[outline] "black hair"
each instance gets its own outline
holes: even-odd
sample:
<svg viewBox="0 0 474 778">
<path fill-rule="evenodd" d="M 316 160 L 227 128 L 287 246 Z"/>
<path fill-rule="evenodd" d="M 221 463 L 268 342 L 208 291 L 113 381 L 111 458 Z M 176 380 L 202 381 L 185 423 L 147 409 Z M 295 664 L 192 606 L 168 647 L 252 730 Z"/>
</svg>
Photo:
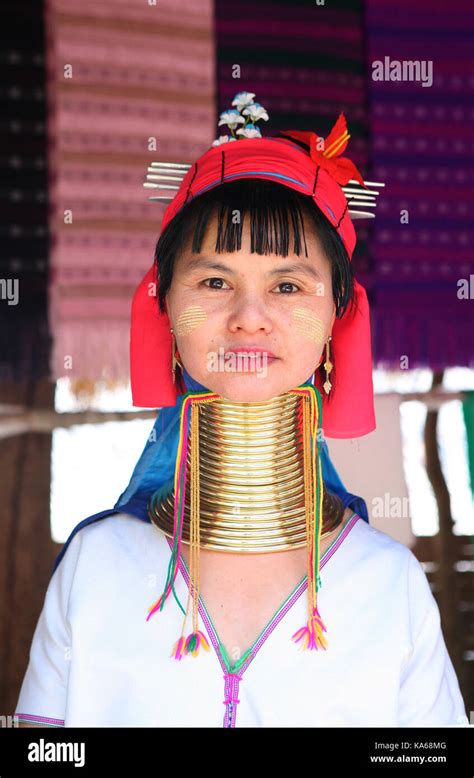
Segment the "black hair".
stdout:
<svg viewBox="0 0 474 778">
<path fill-rule="evenodd" d="M 243 224 L 248 213 L 250 220 L 251 253 L 288 256 L 290 241 L 290 223 L 293 236 L 293 252 L 299 256 L 303 249 L 308 257 L 305 233 L 304 213 L 308 216 L 325 254 L 331 264 L 333 297 L 336 308 L 336 317 L 341 318 L 349 305 L 354 303 L 354 287 L 352 265 L 343 242 L 336 230 L 311 197 L 278 183 L 262 179 L 241 179 L 219 185 L 189 201 L 174 217 L 159 237 L 155 251 L 155 272 L 158 282 L 158 303 L 161 311 L 165 312 L 165 299 L 171 285 L 175 261 L 192 238 L 192 253 L 200 253 L 203 241 L 210 218 L 217 213 L 216 253 L 231 253 L 241 249 Z M 335 391 L 336 366 L 331 352 L 332 364 L 330 401 Z M 324 383 L 325 371 L 323 362 L 319 368 Z"/>
</svg>

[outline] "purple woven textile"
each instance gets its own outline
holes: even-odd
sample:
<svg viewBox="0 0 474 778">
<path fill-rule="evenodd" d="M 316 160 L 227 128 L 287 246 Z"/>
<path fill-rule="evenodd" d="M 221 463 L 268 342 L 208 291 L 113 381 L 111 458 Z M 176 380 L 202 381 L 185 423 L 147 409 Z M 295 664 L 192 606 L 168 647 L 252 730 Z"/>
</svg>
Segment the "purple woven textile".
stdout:
<svg viewBox="0 0 474 778">
<path fill-rule="evenodd" d="M 472 366 L 474 362 L 474 300 L 458 298 L 458 282 L 474 273 L 472 212 L 474 203 L 473 174 L 474 170 L 473 99 L 474 70 L 472 53 L 474 6 L 470 0 L 451 3 L 429 0 L 395 3 L 390 0 L 366 0 L 369 87 L 371 94 L 371 126 L 373 145 L 371 176 L 386 183 L 374 225 L 372 249 L 375 272 L 369 283 L 374 290 L 372 320 L 375 363 L 400 368 L 400 357 L 407 355 L 409 368 L 425 366 L 437 369 L 453 366 Z M 395 77 L 398 61 L 401 67 L 400 76 L 409 77 L 409 69 L 402 62 L 419 62 L 419 80 L 373 80 L 373 62 L 383 62 L 386 76 L 386 56 Z M 409 223 L 400 223 L 400 212 L 407 208 Z M 429 60 L 432 64 L 432 86 L 429 85 Z"/>
<path fill-rule="evenodd" d="M 369 151 L 369 128 L 366 62 L 366 46 L 364 35 L 363 2 L 353 2 L 350 8 L 339 0 L 322 6 L 302 0 L 254 3 L 250 0 L 242 0 L 237 4 L 222 0 L 215 0 L 215 15 L 217 95 L 218 112 L 228 109 L 236 92 L 250 91 L 256 94 L 256 99 L 268 110 L 270 121 L 258 123 L 264 135 L 271 135 L 282 129 L 312 130 L 323 136 L 327 135 L 342 110 L 345 114 L 351 137 L 347 153 L 364 176 L 368 174 L 367 163 Z M 360 281 L 364 284 L 364 273 L 371 269 L 367 249 L 367 223 L 359 223 L 357 230 L 358 241 L 353 260 Z"/>
</svg>

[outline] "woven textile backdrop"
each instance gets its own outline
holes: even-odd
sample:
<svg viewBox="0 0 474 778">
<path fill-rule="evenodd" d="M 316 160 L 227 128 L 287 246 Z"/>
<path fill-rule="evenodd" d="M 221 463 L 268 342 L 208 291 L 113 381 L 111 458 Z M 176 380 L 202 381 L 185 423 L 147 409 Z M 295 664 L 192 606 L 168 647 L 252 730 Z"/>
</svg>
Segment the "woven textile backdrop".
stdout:
<svg viewBox="0 0 474 778">
<path fill-rule="evenodd" d="M 375 221 L 357 224 L 358 244 L 353 261 L 359 279 L 367 288 L 371 305 L 375 365 L 400 366 L 400 356 L 409 357 L 409 367 L 471 365 L 473 361 L 470 302 L 457 297 L 457 282 L 473 273 L 471 228 L 466 227 L 473 200 L 472 86 L 474 77 L 469 52 L 473 13 L 466 0 L 449 9 L 440 0 L 393 4 L 385 0 L 335 1 L 322 7 L 304 0 L 230 4 L 222 0 L 161 0 L 155 5 L 139 0 L 76 4 L 69 0 L 47 0 L 51 217 L 52 249 L 51 255 L 50 322 L 54 345 L 52 360 L 53 377 L 65 375 L 91 378 L 128 378 L 129 309 L 134 288 L 150 264 L 164 206 L 148 202 L 142 184 L 146 167 L 152 159 L 192 161 L 216 138 L 216 114 L 229 106 L 236 91 L 252 90 L 271 116 L 263 132 L 294 128 L 311 129 L 325 136 L 341 110 L 345 112 L 351 134 L 349 153 L 367 179 L 386 181 Z M 432 60 L 434 83 L 427 89 L 420 84 L 372 80 L 372 62 L 387 56 L 396 60 Z M 400 223 L 401 210 L 408 210 L 409 223 Z M 149 138 L 156 137 L 156 150 L 150 150 Z"/>
<path fill-rule="evenodd" d="M 48 255 L 49 243 L 47 227 L 48 188 L 47 163 L 45 64 L 45 48 L 42 4 L 34 0 L 25 0 L 22 4 L 2 3 L 2 16 L 0 58 L 2 65 L 0 75 L 0 137 L 1 141 L 0 164 L 1 177 L 0 194 L 1 211 L 0 224 L 1 243 L 0 262 L 0 278 L 17 284 L 18 294 L 17 304 L 11 296 L 11 304 L 4 299 L 0 300 L 0 381 L 33 382 L 49 376 L 50 335 L 48 329 Z"/>
<path fill-rule="evenodd" d="M 433 84 L 424 88 L 420 82 L 371 81 L 371 120 L 374 140 L 373 177 L 387 182 L 374 225 L 372 252 L 374 256 L 376 298 L 372 313 L 375 358 L 378 362 L 399 367 L 401 355 L 407 355 L 409 368 L 428 366 L 435 370 L 451 366 L 473 366 L 474 358 L 472 299 L 459 299 L 457 281 L 474 273 L 473 245 L 474 231 L 472 217 L 474 202 L 474 137 L 472 129 L 474 117 L 474 66 L 472 54 L 474 35 L 474 6 L 470 0 L 449 3 L 439 0 L 394 3 L 389 0 L 367 0 L 368 49 L 369 63 L 389 57 L 391 61 L 432 61 Z M 409 223 L 400 223 L 401 209 L 408 210 Z"/>
<path fill-rule="evenodd" d="M 215 0 L 216 51 L 219 111 L 229 108 L 235 92 L 243 90 L 254 92 L 258 101 L 268 110 L 270 122 L 260 122 L 263 133 L 283 129 L 313 130 L 322 136 L 326 136 L 341 111 L 345 113 L 351 137 L 347 153 L 366 177 L 369 151 L 369 129 L 367 69 L 363 6 L 362 0 L 349 3 L 336 0 L 324 6 L 305 0 L 261 2 L 242 0 L 237 4 L 221 0 Z M 353 262 L 361 282 L 365 284 L 364 275 L 371 267 L 367 246 L 368 225 L 359 223 L 357 229 L 358 243 Z M 235 66 L 240 68 L 240 78 L 233 77 L 239 73 Z"/>
<path fill-rule="evenodd" d="M 50 294 L 50 324 L 54 341 L 52 368 L 54 378 L 64 375 L 91 379 L 108 378 L 127 379 L 129 372 L 129 321 L 131 298 L 135 287 L 150 265 L 164 207 L 146 200 L 147 192 L 142 185 L 148 164 L 154 159 L 192 161 L 206 149 L 215 134 L 214 55 L 211 0 L 160 0 L 155 6 L 142 0 L 117 0 L 101 3 L 91 0 L 49 0 L 47 4 L 49 123 L 51 191 L 52 272 Z M 150 150 L 149 138 L 156 138 L 156 150 Z"/>
</svg>

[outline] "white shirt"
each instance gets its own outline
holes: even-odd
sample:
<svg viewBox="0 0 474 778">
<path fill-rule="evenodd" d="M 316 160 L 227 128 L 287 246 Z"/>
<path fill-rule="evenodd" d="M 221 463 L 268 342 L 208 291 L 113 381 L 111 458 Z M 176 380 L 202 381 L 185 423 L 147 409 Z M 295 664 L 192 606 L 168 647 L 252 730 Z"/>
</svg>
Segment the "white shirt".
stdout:
<svg viewBox="0 0 474 778">
<path fill-rule="evenodd" d="M 163 592 L 169 563 L 171 541 L 154 525 L 120 512 L 82 527 L 72 539 L 50 581 L 32 642 L 29 662 L 15 711 L 20 721 L 70 727 L 131 726 L 154 727 L 298 727 L 385 727 L 469 725 L 459 686 L 441 631 L 439 610 L 422 567 L 410 549 L 353 514 L 341 528 L 336 539 L 322 556 L 320 568 L 322 587 L 318 592 L 318 608 L 326 626 L 327 650 L 301 651 L 291 638 L 307 619 L 307 582 L 305 577 L 271 619 L 243 662 L 232 673 L 219 649 L 218 638 L 201 597 L 199 627 L 208 638 L 210 649 L 178 661 L 169 656 L 182 631 L 183 615 L 171 592 L 162 609 L 146 620 L 149 608 Z M 180 602 L 186 608 L 189 578 L 183 557 L 174 585 Z M 190 614 L 185 635 L 193 630 Z"/>
</svg>

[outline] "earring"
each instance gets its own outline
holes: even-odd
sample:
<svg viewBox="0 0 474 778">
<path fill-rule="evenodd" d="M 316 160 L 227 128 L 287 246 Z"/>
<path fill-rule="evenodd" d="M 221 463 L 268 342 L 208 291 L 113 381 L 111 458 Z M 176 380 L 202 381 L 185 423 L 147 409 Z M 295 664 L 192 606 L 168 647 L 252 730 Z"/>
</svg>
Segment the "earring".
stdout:
<svg viewBox="0 0 474 778">
<path fill-rule="evenodd" d="M 176 341 L 173 328 L 169 328 L 172 336 L 172 380 L 174 384 L 176 380 L 176 368 L 177 364 L 182 369 L 182 365 L 176 355 L 176 351 L 177 347 L 176 345 Z"/>
<path fill-rule="evenodd" d="M 330 380 L 329 375 L 333 368 L 333 364 L 330 360 L 330 341 L 332 340 L 332 336 L 329 336 L 326 345 L 326 360 L 324 363 L 324 367 L 326 371 L 326 380 L 323 387 L 327 395 L 329 395 L 332 385 Z"/>
</svg>

